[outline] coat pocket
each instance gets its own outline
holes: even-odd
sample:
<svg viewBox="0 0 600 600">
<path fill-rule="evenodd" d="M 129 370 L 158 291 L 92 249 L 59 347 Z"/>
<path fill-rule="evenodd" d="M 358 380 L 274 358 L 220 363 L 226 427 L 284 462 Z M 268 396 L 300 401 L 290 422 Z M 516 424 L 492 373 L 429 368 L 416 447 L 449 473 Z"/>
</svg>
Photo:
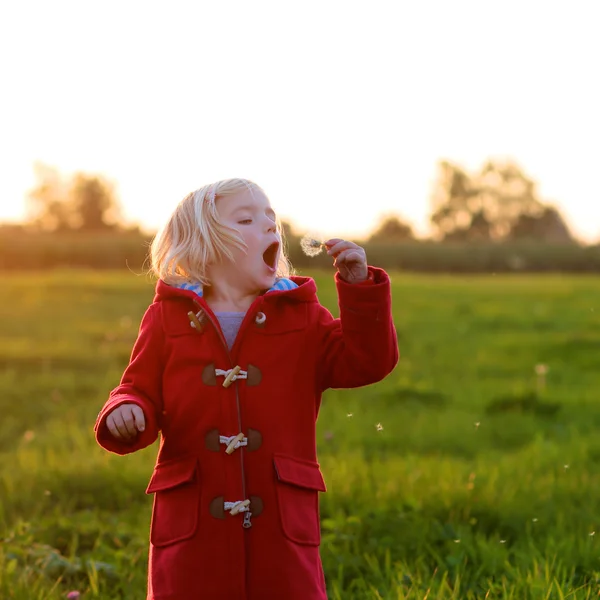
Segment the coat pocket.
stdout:
<svg viewBox="0 0 600 600">
<path fill-rule="evenodd" d="M 147 494 L 154 494 L 154 500 L 150 536 L 151 543 L 158 548 L 182 541 L 191 537 L 195 534 L 198 523 L 200 486 L 197 459 L 192 457 L 165 462 L 156 466 L 146 491 Z"/>
<path fill-rule="evenodd" d="M 278 481 L 276 485 L 281 525 L 285 536 L 292 541 L 299 544 L 313 546 L 319 546 L 321 537 L 320 532 L 319 505 L 318 492 L 326 492 L 326 487 L 318 463 L 275 453 L 274 460 L 274 466 Z"/>
</svg>

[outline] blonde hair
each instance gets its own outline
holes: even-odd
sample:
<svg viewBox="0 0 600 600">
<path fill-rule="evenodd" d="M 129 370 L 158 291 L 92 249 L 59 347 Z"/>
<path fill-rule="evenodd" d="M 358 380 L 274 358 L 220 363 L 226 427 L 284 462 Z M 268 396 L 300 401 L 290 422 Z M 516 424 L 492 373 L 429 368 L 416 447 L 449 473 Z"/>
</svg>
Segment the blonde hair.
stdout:
<svg viewBox="0 0 600 600">
<path fill-rule="evenodd" d="M 171 285 L 187 282 L 201 283 L 203 285 L 211 285 L 207 272 L 207 267 L 219 263 L 225 258 L 233 261 L 232 246 L 246 252 L 247 247 L 236 230 L 220 223 L 215 201 L 221 197 L 230 196 L 246 189 L 264 191 L 256 184 L 246 179 L 234 178 L 219 181 L 205 186 L 189 194 L 180 202 L 163 228 L 153 239 L 150 250 L 151 270 L 158 278 Z M 277 217 L 276 225 L 282 241 L 277 273 L 277 277 L 288 277 L 294 273 L 287 255 L 282 224 Z"/>
</svg>

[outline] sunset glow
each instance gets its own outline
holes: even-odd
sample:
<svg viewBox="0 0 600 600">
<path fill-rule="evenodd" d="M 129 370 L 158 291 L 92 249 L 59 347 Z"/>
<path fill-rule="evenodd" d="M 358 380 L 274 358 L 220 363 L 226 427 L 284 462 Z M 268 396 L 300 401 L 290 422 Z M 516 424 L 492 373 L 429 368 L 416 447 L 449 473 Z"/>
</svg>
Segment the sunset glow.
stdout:
<svg viewBox="0 0 600 600">
<path fill-rule="evenodd" d="M 54 165 L 67 175 L 77 170 L 102 174 L 115 182 L 126 218 L 152 229 L 160 225 L 178 200 L 191 190 L 223 177 L 250 177 L 265 189 L 278 213 L 301 229 L 317 229 L 325 235 L 362 236 L 370 231 L 383 213 L 396 212 L 414 224 L 418 233 L 426 234 L 429 197 L 438 159 L 446 159 L 476 170 L 487 158 L 511 156 L 539 185 L 540 197 L 559 206 L 576 233 L 586 240 L 600 240 L 600 192 L 597 175 L 600 88 L 597 84 L 600 5 L 594 0 L 563 3 L 535 0 L 495 4 L 473 1 L 372 2 L 310 1 L 297 6 L 282 2 L 106 2 L 95 4 L 60 0 L 51 3 L 36 1 L 4 3 L 0 9 L 0 55 L 3 91 L 0 107 L 0 221 L 24 218 L 26 192 L 33 184 L 33 161 Z"/>
</svg>

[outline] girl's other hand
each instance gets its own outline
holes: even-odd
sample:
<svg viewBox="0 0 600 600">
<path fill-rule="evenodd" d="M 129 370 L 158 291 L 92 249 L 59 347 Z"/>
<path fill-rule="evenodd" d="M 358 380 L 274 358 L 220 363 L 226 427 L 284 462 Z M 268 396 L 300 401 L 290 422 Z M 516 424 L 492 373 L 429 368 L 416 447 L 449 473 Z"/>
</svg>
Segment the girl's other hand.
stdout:
<svg viewBox="0 0 600 600">
<path fill-rule="evenodd" d="M 126 403 L 119 406 L 109 413 L 106 422 L 108 428 L 111 434 L 117 439 L 125 441 L 131 441 L 137 436 L 138 432 L 144 431 L 145 427 L 145 419 L 143 411 L 137 404 L 131 403 Z"/>
</svg>

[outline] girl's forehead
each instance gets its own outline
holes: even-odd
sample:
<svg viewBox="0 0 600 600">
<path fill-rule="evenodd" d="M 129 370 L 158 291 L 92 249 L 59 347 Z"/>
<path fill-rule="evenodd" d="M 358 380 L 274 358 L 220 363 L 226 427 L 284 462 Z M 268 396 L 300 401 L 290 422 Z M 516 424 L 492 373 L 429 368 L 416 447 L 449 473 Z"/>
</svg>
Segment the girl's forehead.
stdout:
<svg viewBox="0 0 600 600">
<path fill-rule="evenodd" d="M 218 199 L 217 202 L 228 212 L 232 212 L 241 207 L 266 208 L 270 208 L 270 204 L 269 200 L 261 190 L 255 189 L 245 189 L 235 193 L 230 196 L 226 196 Z"/>
</svg>

